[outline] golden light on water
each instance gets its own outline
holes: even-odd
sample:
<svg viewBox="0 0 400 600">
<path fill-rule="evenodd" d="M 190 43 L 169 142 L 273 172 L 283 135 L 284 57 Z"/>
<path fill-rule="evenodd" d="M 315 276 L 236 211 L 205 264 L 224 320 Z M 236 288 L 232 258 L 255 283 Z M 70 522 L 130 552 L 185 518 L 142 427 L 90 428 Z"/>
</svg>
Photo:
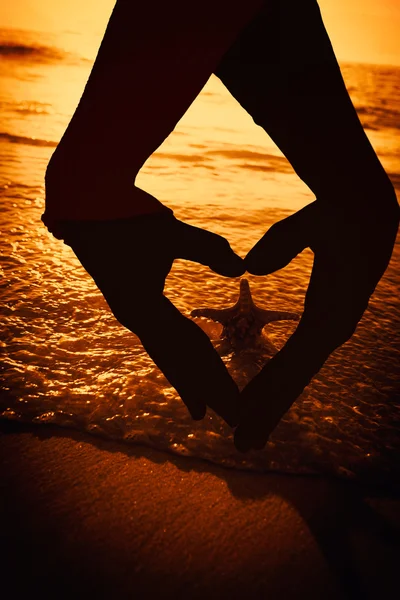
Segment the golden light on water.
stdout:
<svg viewBox="0 0 400 600">
<path fill-rule="evenodd" d="M 400 8 L 398 0 L 319 0 L 325 23 L 332 39 L 335 50 L 341 60 L 390 64 L 400 64 Z M 79 0 L 69 0 L 69 2 L 55 3 L 51 0 L 19 0 L 11 4 L 4 2 L 0 5 L 0 21 L 3 27 L 10 27 L 40 31 L 55 32 L 62 34 L 66 32 L 85 32 L 76 42 L 76 47 L 81 54 L 93 58 L 115 2 L 114 0 L 87 0 L 83 3 Z"/>
<path fill-rule="evenodd" d="M 232 454 L 231 433 L 212 414 L 201 424 L 191 422 L 175 391 L 150 360 L 136 338 L 116 322 L 99 291 L 69 248 L 48 234 L 40 221 L 44 200 L 43 179 L 46 165 L 78 102 L 91 67 L 92 60 L 111 9 L 110 2 L 96 26 L 88 19 L 94 3 L 85 4 L 80 21 L 73 16 L 78 4 L 72 3 L 65 22 L 52 21 L 53 26 L 40 26 L 40 8 L 57 18 L 54 3 L 29 3 L 38 18 L 36 27 L 51 34 L 20 39 L 64 52 L 62 60 L 15 59 L 0 71 L 10 108 L 1 115 L 2 148 L 7 154 L 0 243 L 4 262 L 4 332 L 8 388 L 3 416 L 64 425 L 122 440 L 143 443 L 236 466 L 243 466 L 243 459 Z M 314 199 L 263 130 L 257 126 L 213 76 L 165 143 L 148 159 L 136 182 L 171 207 L 178 218 L 225 235 L 237 252 L 243 257 L 270 225 Z M 396 247 L 394 262 L 373 300 L 371 308 L 351 342 L 334 355 L 284 421 L 266 454 L 248 459 L 249 468 L 264 468 L 266 461 L 275 469 L 299 471 L 316 466 L 324 472 L 334 468 L 338 474 L 352 472 L 354 465 L 374 465 L 379 459 L 381 431 L 385 430 L 385 450 L 396 447 L 395 406 L 387 401 L 395 385 L 395 351 L 391 350 L 393 333 L 398 325 L 397 293 L 399 254 Z M 396 114 L 395 71 L 344 66 L 344 75 L 372 142 L 388 171 L 399 174 Z M 221 278 L 204 267 L 178 259 L 167 281 L 166 294 L 185 315 L 202 306 L 228 307 L 238 296 L 238 282 Z M 265 278 L 249 277 L 255 301 L 266 308 L 301 312 L 313 257 L 308 249 L 285 270 Z M 276 325 L 266 331 L 278 348 L 293 330 L 288 325 Z M 248 375 L 247 366 L 229 356 L 223 359 L 238 380 Z M 222 328 L 203 321 L 201 325 L 215 341 Z M 59 15 L 67 16 L 65 6 Z M 28 6 L 22 1 L 14 6 Z"/>
</svg>

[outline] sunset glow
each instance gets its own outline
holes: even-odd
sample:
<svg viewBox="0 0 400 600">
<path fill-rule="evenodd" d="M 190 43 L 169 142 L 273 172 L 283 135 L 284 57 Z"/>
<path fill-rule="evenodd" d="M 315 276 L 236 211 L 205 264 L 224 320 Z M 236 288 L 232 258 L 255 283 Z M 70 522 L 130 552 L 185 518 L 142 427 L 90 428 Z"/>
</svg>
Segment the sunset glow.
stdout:
<svg viewBox="0 0 400 600">
<path fill-rule="evenodd" d="M 349 228 L 340 226 L 346 203 L 360 189 L 359 200 L 373 198 L 377 165 L 349 103 L 324 92 L 330 77 L 292 77 L 302 93 L 280 94 L 280 75 L 274 83 L 267 65 L 282 41 L 265 35 L 263 14 L 240 40 L 253 58 L 253 41 L 271 41 L 268 50 L 259 54 L 267 66 L 249 79 L 242 62 L 219 61 L 232 40 L 221 46 L 220 34 L 229 15 L 203 7 L 239 7 L 236 24 L 242 28 L 242 8 L 259 0 L 204 0 L 198 6 L 198 19 L 191 30 L 176 12 L 175 35 L 165 26 L 175 1 L 144 5 L 142 24 L 135 13 L 138 0 L 125 3 L 101 51 L 92 77 L 87 81 L 115 0 L 17 0 L 0 8 L 0 148 L 3 163 L 0 174 L 0 253 L 2 257 L 2 345 L 5 377 L 0 400 L 0 418 L 22 423 L 54 425 L 120 442 L 197 458 L 235 469 L 344 478 L 362 483 L 399 481 L 400 405 L 393 400 L 398 389 L 398 355 L 400 324 L 400 245 L 396 244 L 390 264 L 352 338 L 333 354 L 283 418 L 266 449 L 245 456 L 234 450 L 231 428 L 210 410 L 200 422 L 191 419 L 173 379 L 178 365 L 187 381 L 199 383 L 194 395 L 202 401 L 225 393 L 210 380 L 196 344 L 180 336 L 170 317 L 158 314 L 158 300 L 147 307 L 139 298 L 151 288 L 158 255 L 163 269 L 173 265 L 165 284 L 165 296 L 184 317 L 198 320 L 240 390 L 291 337 L 298 322 L 289 319 L 267 323 L 262 338 L 257 328 L 256 348 L 243 347 L 243 354 L 224 349 L 221 326 L 204 318 L 204 309 L 218 312 L 237 303 L 240 287 L 238 279 L 213 270 L 226 246 L 207 233 L 186 235 L 173 219 L 133 219 L 148 201 L 159 201 L 184 223 L 223 236 L 238 255 L 244 258 L 273 225 L 304 208 L 296 227 L 284 237 L 281 251 L 263 251 L 267 261 L 286 253 L 286 241 L 294 259 L 283 268 L 246 272 L 254 304 L 265 311 L 301 315 L 315 255 L 307 245 L 330 258 L 321 278 L 328 283 L 316 314 L 325 316 L 328 335 L 338 340 L 339 310 L 353 305 L 353 289 L 367 289 L 362 278 L 385 252 L 377 252 L 380 220 L 354 230 L 362 246 L 353 245 Z M 399 75 L 400 47 L 397 37 L 400 11 L 395 0 L 320 0 L 323 16 L 339 60 L 343 77 L 363 128 L 395 189 L 400 194 Z M 151 338 L 162 343 L 172 370 L 156 366 L 132 329 L 120 325 L 131 323 L 150 324 Z M 290 59 L 303 44 L 312 58 L 324 56 L 321 45 L 308 43 L 306 20 L 289 18 Z M 295 379 L 302 364 L 331 342 L 322 329 L 308 338 L 293 371 Z M 196 71 L 189 57 L 207 58 L 206 66 L 182 102 L 181 90 Z M 342 208 L 327 218 L 326 202 L 312 203 L 320 189 L 329 202 L 338 199 Z M 89 272 L 109 290 L 109 306 Z M 235 329 L 229 329 L 229 344 L 239 347 Z M 251 324 L 254 309 L 237 326 Z M 292 0 L 299 8 L 314 0 Z M 48 168 L 55 147 L 60 150 Z M 345 272 L 341 282 L 336 264 Z M 243 80 L 245 94 L 237 93 Z"/>
<path fill-rule="evenodd" d="M 324 20 L 339 59 L 346 61 L 388 64 L 400 64 L 400 5 L 398 0 L 320 0 L 319 4 L 323 14 Z M 79 0 L 65 0 L 55 3 L 51 0 L 17 0 L 11 4 L 3 2 L 0 7 L 0 22 L 2 27 L 8 27 L 58 33 L 77 31 L 87 36 L 86 45 L 91 38 L 91 51 L 94 53 L 106 25 L 115 0 L 88 0 L 83 3 Z"/>
</svg>

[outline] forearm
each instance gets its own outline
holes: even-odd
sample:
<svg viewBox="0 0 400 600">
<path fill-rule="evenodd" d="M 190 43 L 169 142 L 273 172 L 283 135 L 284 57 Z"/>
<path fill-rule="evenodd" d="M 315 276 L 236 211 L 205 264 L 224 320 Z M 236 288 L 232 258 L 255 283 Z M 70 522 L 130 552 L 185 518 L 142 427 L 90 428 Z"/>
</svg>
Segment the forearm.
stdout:
<svg viewBox="0 0 400 600">
<path fill-rule="evenodd" d="M 322 21 L 316 0 L 270 0 L 241 34 L 223 58 L 216 71 L 217 75 L 256 123 L 268 133 L 289 160 L 296 171 L 319 199 L 357 202 L 362 183 L 368 192 L 372 187 L 385 188 L 390 196 L 390 183 L 362 127 L 347 91 L 330 41 Z"/>
<path fill-rule="evenodd" d="M 287 157 L 300 177 L 318 197 L 332 198 L 336 203 L 345 195 L 347 204 L 351 197 L 355 203 L 361 189 L 368 190 L 372 185 L 383 186 L 388 184 L 388 179 L 363 129 L 345 86 L 332 46 L 322 20 L 316 0 L 297 1 L 293 0 L 283 0 L 279 5 L 276 17 L 279 21 L 279 51 L 271 74 L 272 80 L 269 86 L 268 106 L 264 111 L 264 127 Z"/>
<path fill-rule="evenodd" d="M 46 210 L 43 219 L 51 231 L 56 231 L 54 223 L 59 220 L 91 219 L 98 220 L 122 218 L 168 210 L 155 198 L 134 186 L 135 179 L 143 165 L 170 134 L 205 84 L 224 53 L 244 26 L 262 6 L 262 0 L 205 0 L 193 8 L 183 0 L 147 2 L 141 3 L 129 0 L 118 0 L 115 7 L 82 97 L 67 129 L 49 164 L 46 175 Z"/>
</svg>

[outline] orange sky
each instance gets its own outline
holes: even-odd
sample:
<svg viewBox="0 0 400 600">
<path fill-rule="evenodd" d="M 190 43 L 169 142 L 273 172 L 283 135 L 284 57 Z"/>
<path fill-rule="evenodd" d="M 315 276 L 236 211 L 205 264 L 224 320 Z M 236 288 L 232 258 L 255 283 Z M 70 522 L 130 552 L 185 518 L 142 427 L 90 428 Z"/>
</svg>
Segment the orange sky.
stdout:
<svg viewBox="0 0 400 600">
<path fill-rule="evenodd" d="M 400 64 L 400 0 L 319 0 L 327 28 L 339 59 L 388 64 Z M 91 34 L 99 34 L 104 30 L 115 0 L 13 0 L 0 2 L 0 26 L 45 31 L 60 31 L 71 30 Z"/>
</svg>

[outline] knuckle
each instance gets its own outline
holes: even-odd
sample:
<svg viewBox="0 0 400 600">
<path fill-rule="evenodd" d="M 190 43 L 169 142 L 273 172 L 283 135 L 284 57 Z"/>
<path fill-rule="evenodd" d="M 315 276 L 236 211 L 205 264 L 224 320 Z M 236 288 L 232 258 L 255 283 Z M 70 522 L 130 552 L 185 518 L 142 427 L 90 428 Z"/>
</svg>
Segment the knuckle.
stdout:
<svg viewBox="0 0 400 600">
<path fill-rule="evenodd" d="M 231 247 L 229 241 L 224 237 L 217 234 L 215 234 L 215 238 L 214 238 L 216 246 L 218 246 L 220 250 L 224 252 L 229 251 L 231 251 Z"/>
</svg>

